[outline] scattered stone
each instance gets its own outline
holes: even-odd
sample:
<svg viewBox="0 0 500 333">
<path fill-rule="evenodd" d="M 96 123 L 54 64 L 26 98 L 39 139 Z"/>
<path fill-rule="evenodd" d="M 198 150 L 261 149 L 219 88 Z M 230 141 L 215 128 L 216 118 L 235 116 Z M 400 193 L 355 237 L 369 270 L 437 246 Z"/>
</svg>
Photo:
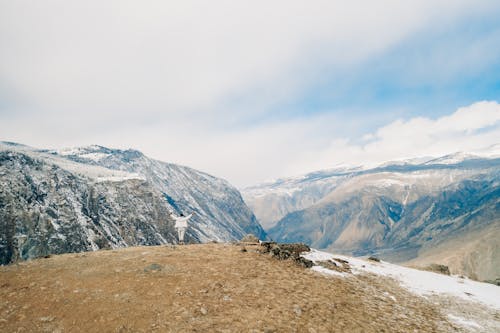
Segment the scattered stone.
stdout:
<svg viewBox="0 0 500 333">
<path fill-rule="evenodd" d="M 259 243 L 259 240 L 255 235 L 251 234 L 246 234 L 241 240 L 242 243 Z"/>
<path fill-rule="evenodd" d="M 348 264 L 349 262 L 346 260 L 338 258 L 332 258 L 332 260 L 333 260 L 340 263 L 344 264 Z"/>
<path fill-rule="evenodd" d="M 445 265 L 433 263 L 423 269 L 429 271 L 446 275 L 450 275 L 449 267 Z"/>
<path fill-rule="evenodd" d="M 47 316 L 45 317 L 41 317 L 38 319 L 42 322 L 52 322 L 55 318 L 51 316 Z"/>
<path fill-rule="evenodd" d="M 151 272 L 161 271 L 163 268 L 164 267 L 156 263 L 154 263 L 144 268 L 144 272 L 148 273 Z"/>
<path fill-rule="evenodd" d="M 368 256 L 368 260 L 378 262 L 380 262 L 380 259 L 374 256 L 370 256 L 369 258 Z"/>
<path fill-rule="evenodd" d="M 307 252 L 311 250 L 307 245 L 300 243 L 292 243 L 290 244 L 276 244 L 272 245 L 269 252 L 270 252 L 272 256 L 277 258 L 281 260 L 285 260 L 291 257 L 298 258 L 302 252 Z"/>
<path fill-rule="evenodd" d="M 286 260 L 290 259 L 295 261 L 298 264 L 304 267 L 309 268 L 313 266 L 313 262 L 304 258 L 300 256 L 301 253 L 310 251 L 310 248 L 306 245 L 302 243 L 298 243 L 280 244 L 273 242 L 262 242 L 259 252 L 263 254 L 270 253 L 271 256 L 279 260 Z"/>
<path fill-rule="evenodd" d="M 201 307 L 200 309 L 200 313 L 203 315 L 207 315 L 208 314 L 208 310 L 204 307 Z"/>
<path fill-rule="evenodd" d="M 276 242 L 264 241 L 266 242 L 261 242 L 261 249 L 259 250 L 262 254 L 269 253 L 271 249 L 275 244 L 276 246 Z"/>
<path fill-rule="evenodd" d="M 295 255 L 299 255 L 303 252 L 308 252 L 311 250 L 310 247 L 305 244 L 301 243 L 290 243 L 288 244 L 279 244 L 280 248 L 283 250 L 289 251 L 291 253 L 295 256 Z"/>
<path fill-rule="evenodd" d="M 492 284 L 499 286 L 500 286 L 500 278 L 496 278 L 495 280 L 485 280 L 484 282 Z"/>
<path fill-rule="evenodd" d="M 240 252 L 247 252 L 247 249 L 244 247 L 243 246 L 240 250 Z"/>
<path fill-rule="evenodd" d="M 317 264 L 325 268 L 339 272 L 344 273 L 351 273 L 351 268 L 347 261 L 335 258 L 331 259 L 333 260 L 318 261 Z M 340 262 L 336 261 L 339 260 Z"/>
<path fill-rule="evenodd" d="M 293 309 L 295 313 L 295 314 L 299 316 L 302 315 L 302 310 L 300 306 L 296 305 L 295 304 Z"/>
<path fill-rule="evenodd" d="M 313 261 L 310 260 L 302 257 L 300 257 L 294 261 L 301 266 L 306 267 L 304 268 L 309 268 L 313 267 L 314 264 Z"/>
<path fill-rule="evenodd" d="M 292 255 L 291 252 L 285 249 L 283 249 L 279 246 L 276 246 L 272 248 L 270 253 L 271 253 L 272 256 L 280 260 L 284 260 L 288 259 Z"/>
</svg>

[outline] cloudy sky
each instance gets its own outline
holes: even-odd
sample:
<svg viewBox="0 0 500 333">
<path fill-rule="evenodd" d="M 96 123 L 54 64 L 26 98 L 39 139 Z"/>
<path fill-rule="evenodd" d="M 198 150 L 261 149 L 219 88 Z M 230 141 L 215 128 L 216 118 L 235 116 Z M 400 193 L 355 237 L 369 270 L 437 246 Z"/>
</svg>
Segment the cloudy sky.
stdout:
<svg viewBox="0 0 500 333">
<path fill-rule="evenodd" d="M 18 1 L 0 0 L 0 140 L 19 142 L 37 147 L 54 148 L 95 144 L 119 148 L 136 148 L 157 159 L 188 165 L 224 178 L 240 187 L 275 178 L 343 165 L 374 164 L 389 160 L 478 149 L 500 142 L 500 1 L 425 0 L 389 1 L 258 1 L 88 1 Z"/>
</svg>

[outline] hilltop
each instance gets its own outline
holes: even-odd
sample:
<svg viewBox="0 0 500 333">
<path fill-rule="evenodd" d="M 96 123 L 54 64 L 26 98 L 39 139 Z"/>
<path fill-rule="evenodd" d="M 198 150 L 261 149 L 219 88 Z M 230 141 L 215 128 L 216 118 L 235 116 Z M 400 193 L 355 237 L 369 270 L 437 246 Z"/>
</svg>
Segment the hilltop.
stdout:
<svg viewBox="0 0 500 333">
<path fill-rule="evenodd" d="M 396 280 L 374 274 L 352 274 L 348 277 L 317 272 L 326 269 L 317 265 L 309 270 L 290 260 L 279 261 L 267 254 L 260 254 L 260 245 L 216 244 L 196 244 L 198 245 L 140 247 L 58 255 L 11 265 L 0 267 L 0 331 L 7 332 L 49 331 L 54 332 L 297 332 L 450 332 L 472 331 L 476 327 L 451 320 L 448 311 L 450 304 L 469 304 L 463 312 L 475 313 L 476 319 L 486 318 L 485 322 L 473 321 L 484 331 L 499 328 L 500 311 L 477 303 L 458 302 L 445 297 L 448 307 L 434 297 L 422 298 L 400 286 Z M 366 261 L 366 267 L 373 265 L 383 267 L 381 263 Z M 312 251 L 309 256 L 319 258 L 319 252 Z"/>
</svg>

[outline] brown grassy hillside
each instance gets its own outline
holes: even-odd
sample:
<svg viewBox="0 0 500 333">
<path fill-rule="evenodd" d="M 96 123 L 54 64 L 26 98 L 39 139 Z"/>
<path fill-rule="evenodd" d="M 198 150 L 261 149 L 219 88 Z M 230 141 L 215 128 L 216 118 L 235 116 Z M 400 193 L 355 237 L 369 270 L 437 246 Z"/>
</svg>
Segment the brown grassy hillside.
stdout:
<svg viewBox="0 0 500 333">
<path fill-rule="evenodd" d="M 299 266 L 291 261 L 280 261 L 256 252 L 258 246 L 247 247 L 248 252 L 241 252 L 241 246 L 225 244 L 207 244 L 182 246 L 142 247 L 87 253 L 61 255 L 8 266 L 0 267 L 0 332 L 415 332 L 431 332 L 454 331 L 454 329 L 431 304 L 422 299 L 407 293 L 389 280 L 378 280 L 374 277 L 363 276 L 346 279 L 323 276 Z"/>
</svg>

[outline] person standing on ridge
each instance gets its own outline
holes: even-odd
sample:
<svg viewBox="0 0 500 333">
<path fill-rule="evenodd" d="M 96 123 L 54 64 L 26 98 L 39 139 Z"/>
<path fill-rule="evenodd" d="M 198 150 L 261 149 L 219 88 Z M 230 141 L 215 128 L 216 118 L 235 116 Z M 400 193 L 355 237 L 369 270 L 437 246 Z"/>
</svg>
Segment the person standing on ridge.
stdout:
<svg viewBox="0 0 500 333">
<path fill-rule="evenodd" d="M 185 215 L 181 213 L 181 215 L 180 216 L 176 216 L 173 212 L 174 211 L 169 211 L 170 215 L 171 218 L 175 220 L 175 227 L 178 233 L 179 243 L 180 244 L 184 244 L 184 239 L 186 230 L 188 226 L 188 220 L 192 217 L 193 213 L 192 213 L 187 216 L 183 216 Z"/>
</svg>

